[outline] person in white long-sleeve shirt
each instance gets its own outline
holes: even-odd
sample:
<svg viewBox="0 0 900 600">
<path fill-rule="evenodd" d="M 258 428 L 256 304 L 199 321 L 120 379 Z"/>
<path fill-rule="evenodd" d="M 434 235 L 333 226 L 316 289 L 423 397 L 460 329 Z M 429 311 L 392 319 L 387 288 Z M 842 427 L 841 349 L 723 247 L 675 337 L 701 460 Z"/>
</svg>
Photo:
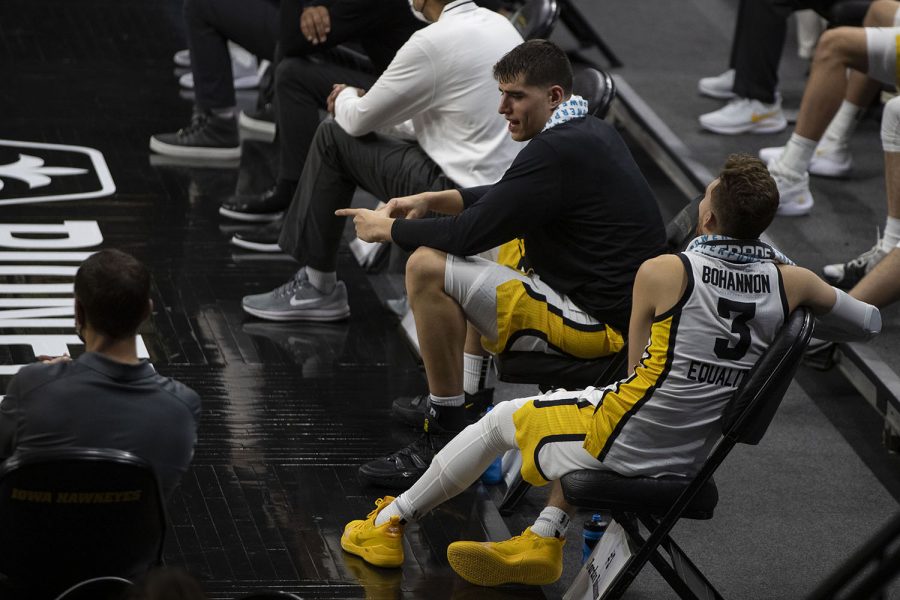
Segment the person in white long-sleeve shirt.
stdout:
<svg viewBox="0 0 900 600">
<path fill-rule="evenodd" d="M 492 73 L 493 64 L 523 40 L 507 19 L 468 0 L 411 0 L 412 9 L 433 24 L 415 32 L 369 91 L 336 84 L 328 104 L 336 118 L 320 124 L 305 164 L 296 193 L 287 212 L 278 245 L 300 263 L 301 269 L 285 284 L 271 292 L 243 297 L 243 309 L 252 315 L 269 320 L 339 320 L 349 317 L 346 288 L 336 277 L 336 256 L 344 225 L 344 217 L 335 217 L 334 210 L 349 206 L 357 185 L 383 200 L 425 191 L 491 184 L 499 180 L 522 146 L 508 136 L 506 120 L 496 111 L 498 91 Z"/>
</svg>

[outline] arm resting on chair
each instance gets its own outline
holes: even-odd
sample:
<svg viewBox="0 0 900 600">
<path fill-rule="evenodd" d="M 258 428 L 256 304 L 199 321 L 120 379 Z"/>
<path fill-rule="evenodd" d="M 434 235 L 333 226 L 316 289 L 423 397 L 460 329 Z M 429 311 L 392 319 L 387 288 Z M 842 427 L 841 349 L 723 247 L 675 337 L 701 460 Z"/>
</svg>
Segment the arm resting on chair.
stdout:
<svg viewBox="0 0 900 600">
<path fill-rule="evenodd" d="M 880 312 L 876 307 L 856 299 L 839 289 L 834 288 L 836 298 L 833 306 L 830 311 L 822 315 L 817 316 L 814 335 L 819 338 L 837 342 L 869 340 L 880 332 L 882 324 Z"/>
</svg>

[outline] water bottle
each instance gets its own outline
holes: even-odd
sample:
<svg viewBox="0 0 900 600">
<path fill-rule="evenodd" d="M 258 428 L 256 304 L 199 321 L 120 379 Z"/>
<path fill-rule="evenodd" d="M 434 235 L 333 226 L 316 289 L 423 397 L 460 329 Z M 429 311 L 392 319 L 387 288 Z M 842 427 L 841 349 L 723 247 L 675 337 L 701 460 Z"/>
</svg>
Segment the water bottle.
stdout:
<svg viewBox="0 0 900 600">
<path fill-rule="evenodd" d="M 595 547 L 606 530 L 607 524 L 602 518 L 601 514 L 597 513 L 592 516 L 592 518 L 586 521 L 583 527 L 583 550 L 582 563 L 586 562 Z"/>
<path fill-rule="evenodd" d="M 502 457 L 498 455 L 481 476 L 481 481 L 486 484 L 497 484 L 503 479 L 502 462 Z M 490 404 L 487 408 L 486 412 L 489 412 L 494 407 Z"/>
</svg>

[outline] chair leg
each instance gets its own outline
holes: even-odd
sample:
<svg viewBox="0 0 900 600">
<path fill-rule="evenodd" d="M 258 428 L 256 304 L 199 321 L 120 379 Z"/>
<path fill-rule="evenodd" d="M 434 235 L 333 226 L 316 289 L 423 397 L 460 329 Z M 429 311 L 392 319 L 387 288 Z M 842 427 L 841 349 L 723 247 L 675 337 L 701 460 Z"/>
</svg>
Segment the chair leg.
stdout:
<svg viewBox="0 0 900 600">
<path fill-rule="evenodd" d="M 513 513 L 518 504 L 532 486 L 521 478 L 521 474 L 517 474 L 512 483 L 508 486 L 507 491 L 498 508 L 500 514 L 506 516 Z"/>
<path fill-rule="evenodd" d="M 658 551 L 656 555 L 663 567 L 669 571 L 669 577 L 662 571 L 659 564 L 651 558 L 651 562 L 682 598 L 698 598 L 723 600 L 722 596 L 700 570 L 670 536 L 666 535 L 659 545 L 668 553 L 670 560 L 666 561 Z M 641 516 L 640 518 L 646 528 L 650 531 L 658 525 L 658 521 L 649 516 Z M 690 595 L 686 596 L 679 592 L 675 582 L 680 586 L 685 586 L 689 591 Z"/>
<path fill-rule="evenodd" d="M 679 597 L 685 600 L 724 600 L 719 593 L 668 535 L 664 537 L 660 544 L 671 557 L 671 562 L 664 557 L 658 548 L 645 549 L 646 539 L 641 533 L 638 521 L 633 515 L 616 513 L 614 517 L 622 526 L 637 548 L 635 553 L 629 560 L 602 598 L 619 598 L 631 584 L 647 562 L 651 563 Z M 655 520 L 646 516 L 639 516 L 640 520 L 651 533 L 657 524 Z"/>
</svg>

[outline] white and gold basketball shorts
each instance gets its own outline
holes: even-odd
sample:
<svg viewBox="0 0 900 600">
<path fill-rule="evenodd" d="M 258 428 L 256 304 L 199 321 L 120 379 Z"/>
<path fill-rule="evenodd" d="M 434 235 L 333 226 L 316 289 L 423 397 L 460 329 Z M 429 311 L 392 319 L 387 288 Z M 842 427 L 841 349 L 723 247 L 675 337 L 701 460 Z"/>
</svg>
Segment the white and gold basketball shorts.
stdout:
<svg viewBox="0 0 900 600">
<path fill-rule="evenodd" d="M 554 291 L 535 274 L 527 274 L 504 265 L 477 257 L 459 257 L 447 254 L 444 288 L 461 306 L 467 318 L 482 334 L 482 343 L 485 349 L 494 354 L 509 350 L 554 353 L 585 359 L 597 358 L 614 354 L 624 347 L 624 336 L 610 325 L 602 323 L 579 308 L 569 298 Z"/>
<path fill-rule="evenodd" d="M 569 472 L 585 469 L 604 469 L 608 468 L 582 447 L 601 394 L 599 390 L 588 388 L 581 391 L 560 390 L 535 398 L 527 398 L 508 401 L 515 406 L 512 417 L 515 428 L 515 439 L 522 456 L 521 474 L 524 480 L 534 485 L 541 485 L 558 479 Z M 497 404 L 496 410 L 507 403 Z"/>
</svg>

